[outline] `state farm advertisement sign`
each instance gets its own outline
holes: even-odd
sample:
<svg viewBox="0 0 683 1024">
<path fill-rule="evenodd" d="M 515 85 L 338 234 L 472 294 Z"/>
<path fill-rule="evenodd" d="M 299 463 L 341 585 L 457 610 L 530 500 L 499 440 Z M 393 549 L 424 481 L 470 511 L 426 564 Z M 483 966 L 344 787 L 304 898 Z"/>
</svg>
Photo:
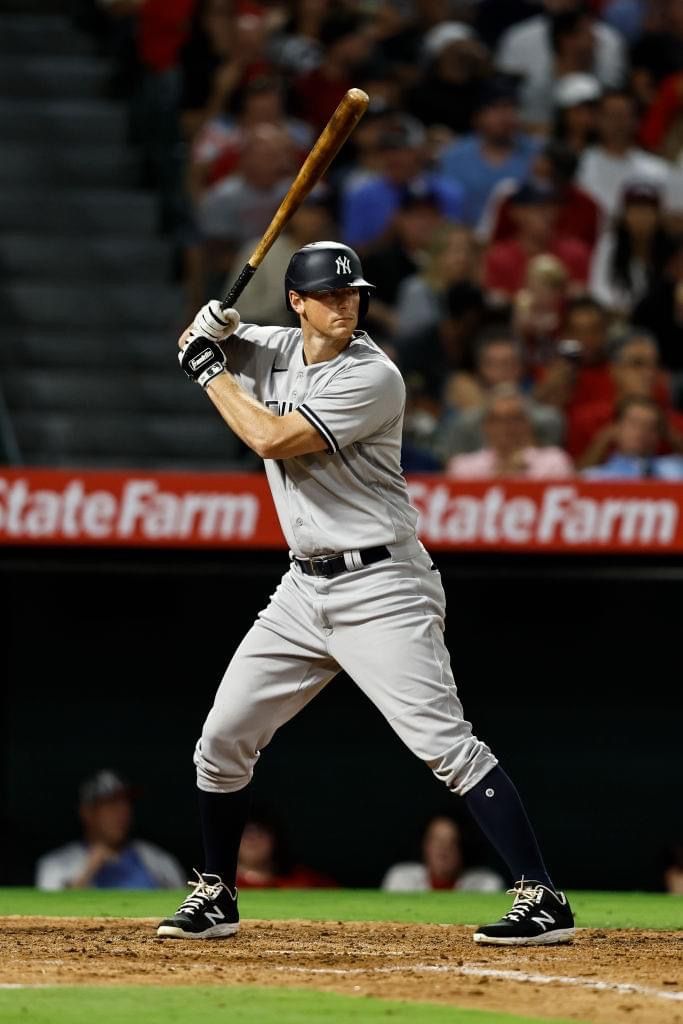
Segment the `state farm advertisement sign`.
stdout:
<svg viewBox="0 0 683 1024">
<path fill-rule="evenodd" d="M 47 545 L 248 548 L 280 548 L 285 547 L 265 477 L 259 474 L 212 474 L 38 470 L 0 470 L 0 545 Z M 683 485 L 659 483 L 599 483 L 580 481 L 533 483 L 513 481 L 476 482 L 452 481 L 436 476 L 409 477 L 410 498 L 419 512 L 419 534 L 429 549 L 485 551 L 623 553 L 683 552 Z"/>
</svg>

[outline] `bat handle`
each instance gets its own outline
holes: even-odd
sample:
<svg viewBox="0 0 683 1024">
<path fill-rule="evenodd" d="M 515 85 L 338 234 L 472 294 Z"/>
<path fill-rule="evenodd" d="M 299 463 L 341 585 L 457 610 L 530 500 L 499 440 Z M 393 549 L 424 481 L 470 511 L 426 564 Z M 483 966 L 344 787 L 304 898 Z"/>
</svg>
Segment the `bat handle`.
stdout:
<svg viewBox="0 0 683 1024">
<path fill-rule="evenodd" d="M 250 281 L 257 268 L 249 263 L 246 263 L 238 277 L 232 286 L 227 296 L 221 301 L 221 309 L 232 308 Z"/>
</svg>

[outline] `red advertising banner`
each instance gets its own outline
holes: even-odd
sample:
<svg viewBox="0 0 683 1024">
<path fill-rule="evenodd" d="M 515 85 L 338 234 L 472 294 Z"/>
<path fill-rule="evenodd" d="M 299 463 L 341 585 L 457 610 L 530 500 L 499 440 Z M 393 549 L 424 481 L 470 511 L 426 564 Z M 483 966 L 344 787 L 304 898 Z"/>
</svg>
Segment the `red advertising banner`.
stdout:
<svg viewBox="0 0 683 1024">
<path fill-rule="evenodd" d="M 213 474 L 25 469 L 0 470 L 0 545 L 61 545 L 131 547 L 281 548 L 285 546 L 265 477 L 259 474 Z M 420 513 L 419 534 L 431 550 L 547 552 L 683 553 L 683 485 L 647 482 L 588 482 L 577 479 L 549 482 L 493 481 L 454 481 L 438 476 L 416 476 L 408 479 L 411 500 Z"/>
</svg>

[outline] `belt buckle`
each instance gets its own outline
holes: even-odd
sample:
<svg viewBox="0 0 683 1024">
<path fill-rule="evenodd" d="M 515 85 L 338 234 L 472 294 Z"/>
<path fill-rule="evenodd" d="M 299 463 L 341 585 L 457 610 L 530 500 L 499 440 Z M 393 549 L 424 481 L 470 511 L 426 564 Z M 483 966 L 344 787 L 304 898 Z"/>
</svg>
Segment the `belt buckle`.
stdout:
<svg viewBox="0 0 683 1024">
<path fill-rule="evenodd" d="M 308 558 L 308 564 L 311 570 L 311 574 L 317 577 L 324 575 L 324 572 L 319 571 L 319 565 L 322 569 L 325 559 L 323 558 L 313 559 L 315 558 Z"/>
</svg>

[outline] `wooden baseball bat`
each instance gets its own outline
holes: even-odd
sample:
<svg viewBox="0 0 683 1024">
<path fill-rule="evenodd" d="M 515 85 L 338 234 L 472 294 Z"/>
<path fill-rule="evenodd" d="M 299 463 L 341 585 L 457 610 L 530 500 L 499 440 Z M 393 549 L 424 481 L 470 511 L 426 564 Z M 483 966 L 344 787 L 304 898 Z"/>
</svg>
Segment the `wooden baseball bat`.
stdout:
<svg viewBox="0 0 683 1024">
<path fill-rule="evenodd" d="M 365 92 L 356 88 L 348 90 L 322 132 L 306 159 L 256 248 L 222 302 L 222 308 L 233 307 L 275 241 L 292 216 L 323 175 L 367 109 L 369 98 Z"/>
</svg>

